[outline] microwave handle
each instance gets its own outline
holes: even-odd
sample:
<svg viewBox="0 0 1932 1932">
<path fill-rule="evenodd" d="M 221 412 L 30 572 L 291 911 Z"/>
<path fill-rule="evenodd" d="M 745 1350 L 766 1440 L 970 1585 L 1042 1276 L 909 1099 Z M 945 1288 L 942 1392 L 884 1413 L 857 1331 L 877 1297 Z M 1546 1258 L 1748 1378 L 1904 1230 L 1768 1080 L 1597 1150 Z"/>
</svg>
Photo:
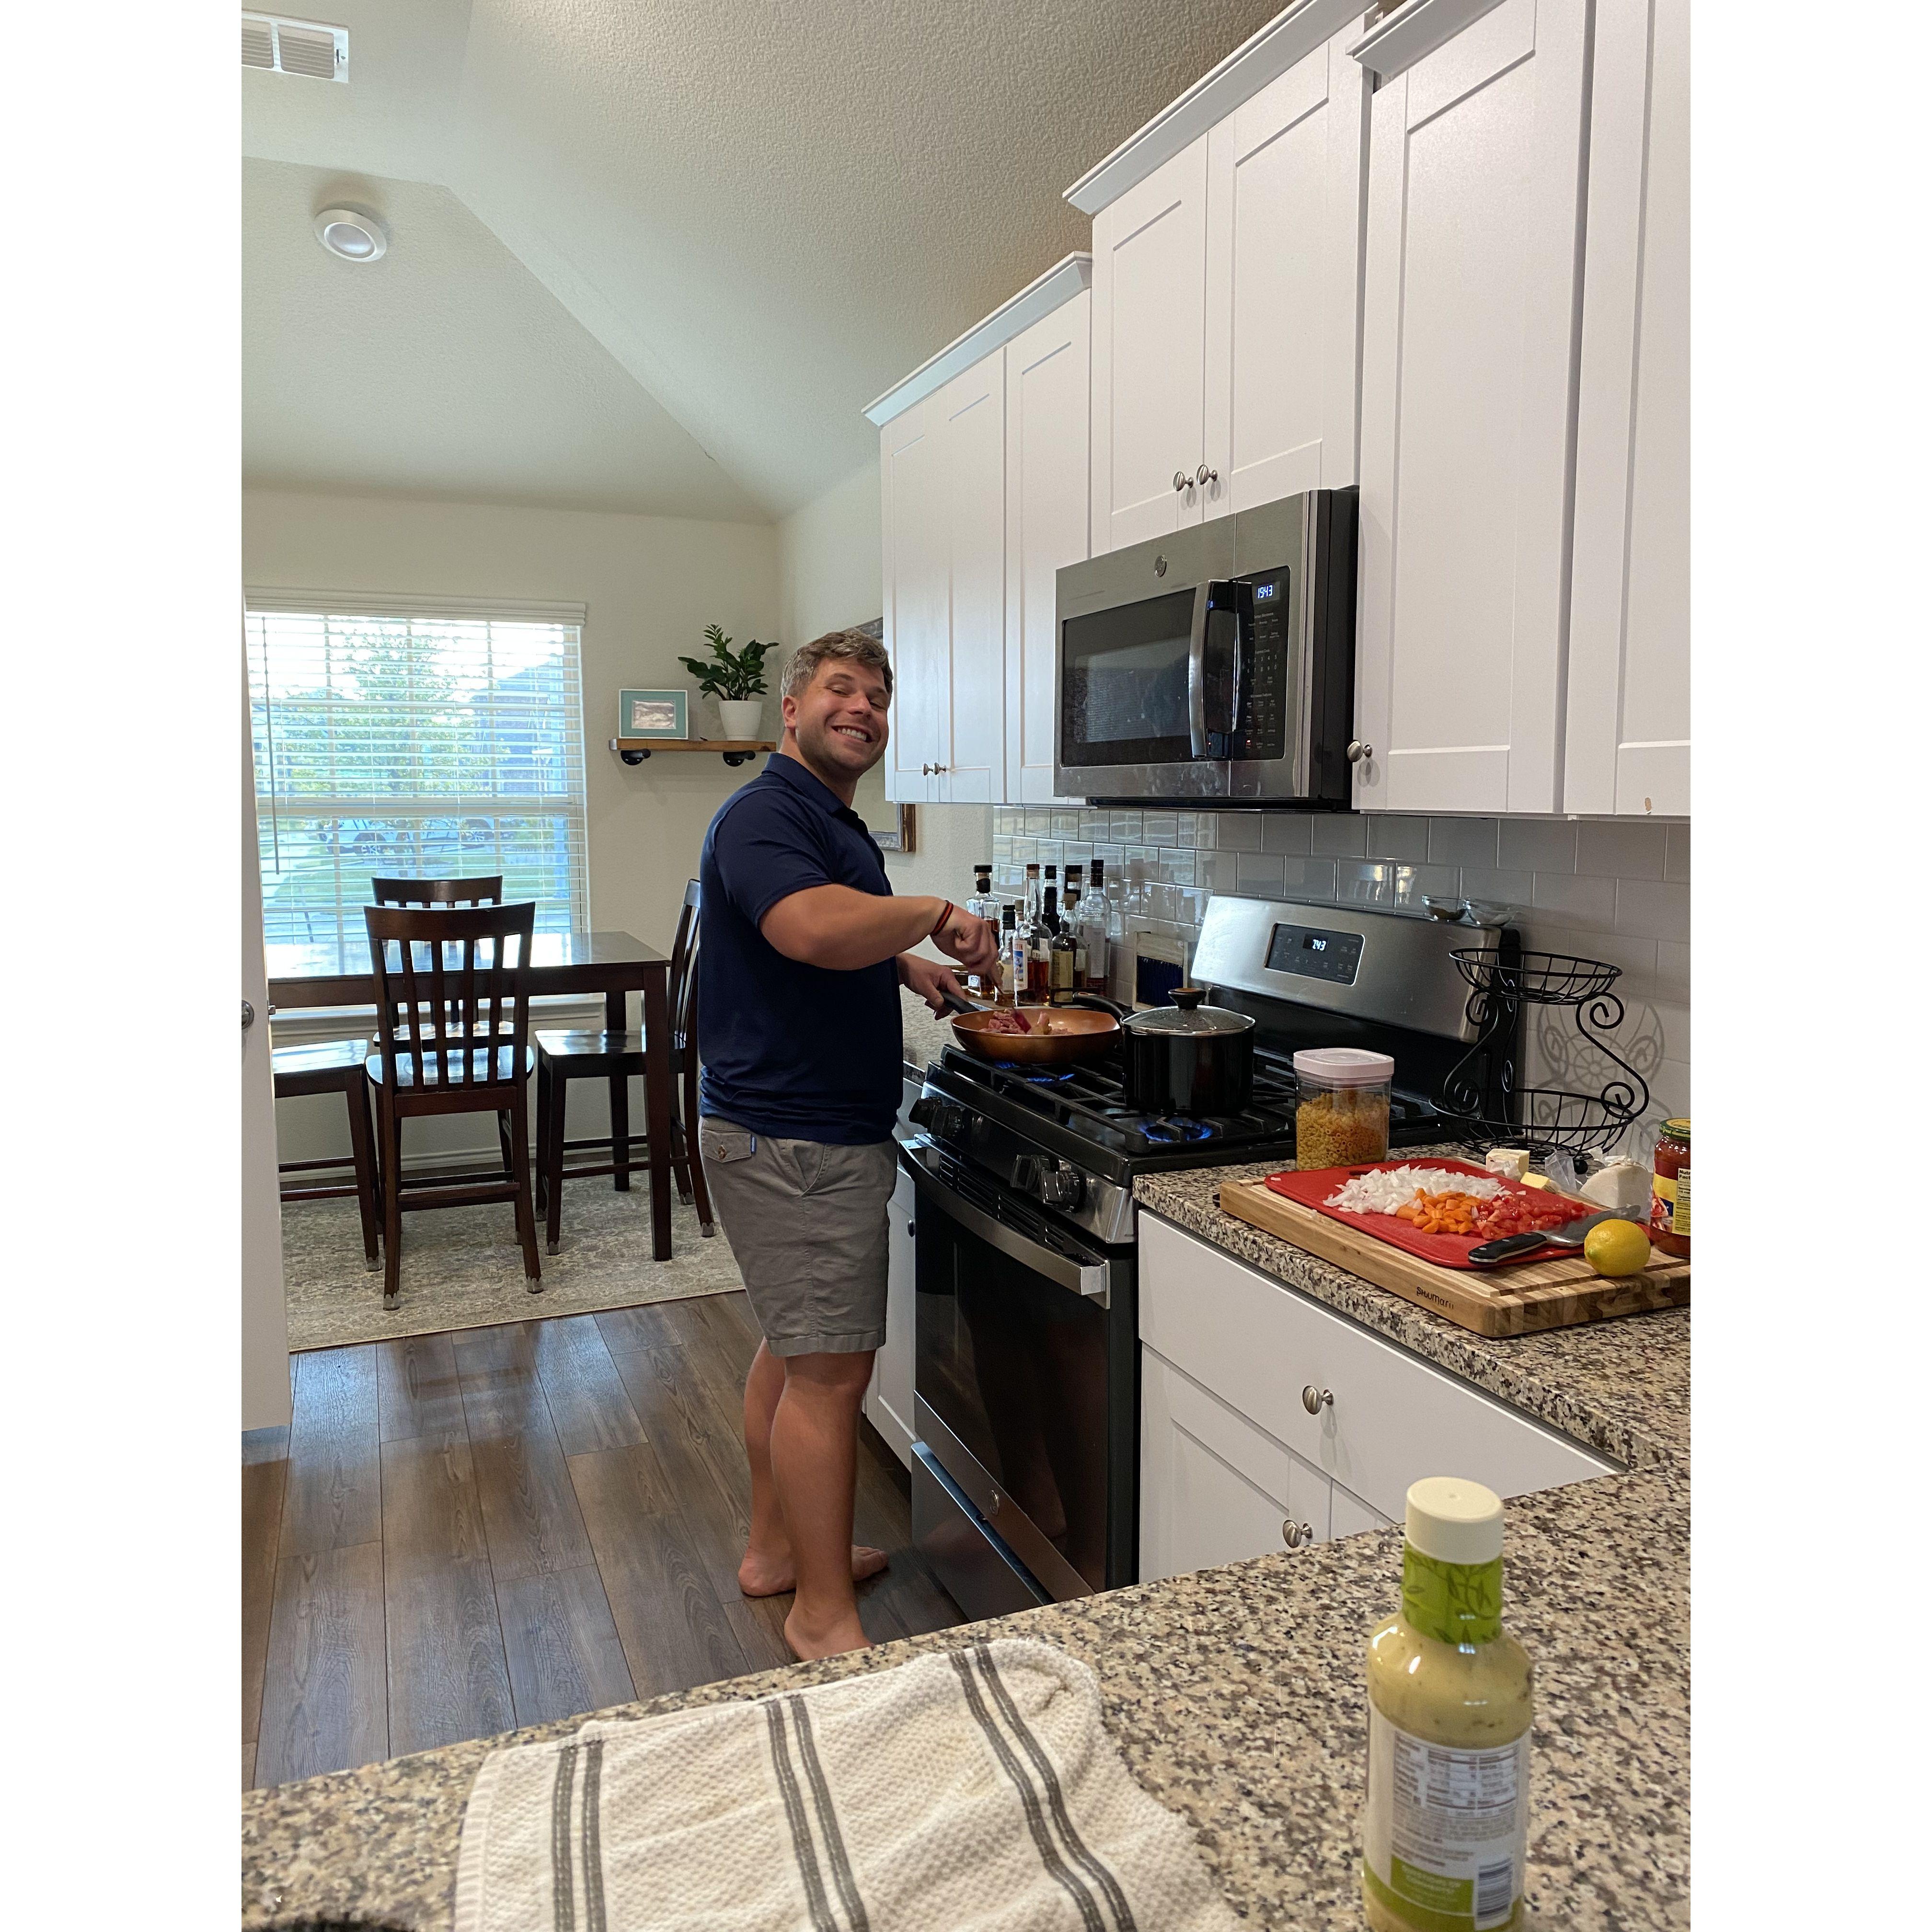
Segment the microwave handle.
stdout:
<svg viewBox="0 0 1932 1932">
<path fill-rule="evenodd" d="M 1190 749 L 1192 758 L 1202 760 L 1208 756 L 1208 727 L 1206 717 L 1206 675 L 1205 658 L 1208 619 L 1212 604 L 1215 584 L 1205 580 L 1196 586 L 1190 632 L 1188 665 L 1188 700 Z"/>
<path fill-rule="evenodd" d="M 1190 750 L 1195 759 L 1219 755 L 1212 750 L 1210 736 L 1232 735 L 1236 729 L 1245 662 L 1248 626 L 1246 586 L 1238 580 L 1207 581 L 1196 586 L 1190 641 L 1188 688 Z M 1234 621 L 1234 651 L 1226 716 L 1210 722 L 1207 715 L 1207 641 L 1209 617 L 1216 610 L 1232 614 Z"/>
</svg>

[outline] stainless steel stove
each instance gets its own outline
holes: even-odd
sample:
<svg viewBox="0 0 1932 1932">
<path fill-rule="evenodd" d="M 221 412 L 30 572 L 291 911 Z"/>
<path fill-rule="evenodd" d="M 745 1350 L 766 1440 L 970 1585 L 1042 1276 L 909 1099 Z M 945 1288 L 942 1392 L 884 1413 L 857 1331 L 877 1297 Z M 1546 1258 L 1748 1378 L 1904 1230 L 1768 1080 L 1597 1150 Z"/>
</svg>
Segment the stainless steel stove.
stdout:
<svg viewBox="0 0 1932 1932">
<path fill-rule="evenodd" d="M 1058 1070 L 988 1064 L 950 1047 L 929 1069 L 900 1156 L 918 1190 L 913 1523 L 916 1540 L 969 1616 L 990 1616 L 1136 1581 L 1138 1382 L 1133 1178 L 1141 1173 L 1294 1159 L 1294 1051 L 1312 1046 L 1368 1046 L 1396 1058 L 1391 1144 L 1414 1147 L 1451 1137 L 1438 1103 L 1443 1082 L 1478 1036 L 1452 948 L 1514 944 L 1508 931 L 1328 906 L 1219 898 L 1211 902 L 1194 956 L 1193 979 L 1257 1022 L 1256 1078 L 1250 1106 L 1229 1117 L 1147 1116 L 1126 1106 L 1118 1056 Z M 1514 1042 L 1504 1041 L 1487 1078 L 1497 1081 Z"/>
</svg>

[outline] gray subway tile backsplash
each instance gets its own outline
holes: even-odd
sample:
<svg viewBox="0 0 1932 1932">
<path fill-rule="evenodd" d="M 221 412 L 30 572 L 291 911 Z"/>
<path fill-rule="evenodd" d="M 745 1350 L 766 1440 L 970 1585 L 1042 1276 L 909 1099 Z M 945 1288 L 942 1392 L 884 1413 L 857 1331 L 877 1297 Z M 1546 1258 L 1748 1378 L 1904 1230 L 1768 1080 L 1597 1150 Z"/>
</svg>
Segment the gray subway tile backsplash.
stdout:
<svg viewBox="0 0 1932 1932">
<path fill-rule="evenodd" d="M 1098 856 L 1116 889 L 1125 888 L 1133 915 L 1186 933 L 1197 931 L 1212 894 L 1282 898 L 1292 902 L 1350 904 L 1420 913 L 1425 896 L 1465 897 L 1512 906 L 1526 946 L 1603 959 L 1622 970 L 1616 989 L 1627 1010 L 1618 1040 L 1640 1050 L 1653 1091 L 1652 1117 L 1688 1112 L 1689 827 L 1629 822 L 1221 812 L 1161 807 L 1114 809 L 993 807 L 991 849 L 1001 890 L 1018 892 L 1026 862 L 1082 866 Z M 1531 1072 L 1543 1070 L 1544 1047 L 1530 1043 Z M 1560 1028 L 1550 1048 L 1568 1052 Z"/>
<path fill-rule="evenodd" d="M 1286 856 L 1304 856 L 1310 854 L 1312 849 L 1311 820 L 1304 814 L 1274 814 L 1261 818 L 1262 850 Z"/>
<path fill-rule="evenodd" d="M 1616 924 L 1620 932 L 1663 940 L 1687 942 L 1690 940 L 1690 889 L 1688 883 L 1622 879 L 1616 880 Z"/>
<path fill-rule="evenodd" d="M 1367 850 L 1367 826 L 1366 816 L 1352 814 L 1322 814 L 1311 820 L 1311 850 L 1315 854 L 1341 858 L 1366 858 Z"/>
<path fill-rule="evenodd" d="M 1580 874 L 1539 871 L 1534 874 L 1532 903 L 1538 913 L 1567 926 L 1591 930 L 1610 930 L 1616 928 L 1616 880 Z"/>
<path fill-rule="evenodd" d="M 1497 865 L 1497 821 L 1490 818 L 1434 818 L 1430 820 L 1429 860 L 1436 863 L 1492 867 Z"/>
<path fill-rule="evenodd" d="M 1283 860 L 1278 855 L 1242 853 L 1235 855 L 1237 890 L 1248 896 L 1264 896 L 1284 890 Z"/>
<path fill-rule="evenodd" d="M 1662 879 L 1665 875 L 1666 827 L 1656 823 L 1621 821 L 1583 821 L 1575 826 L 1577 845 L 1576 869 L 1579 874 L 1641 879 Z"/>
<path fill-rule="evenodd" d="M 1500 821 L 1496 863 L 1506 868 L 1568 872 L 1576 870 L 1576 826 L 1570 822 L 1507 818 Z"/>
</svg>

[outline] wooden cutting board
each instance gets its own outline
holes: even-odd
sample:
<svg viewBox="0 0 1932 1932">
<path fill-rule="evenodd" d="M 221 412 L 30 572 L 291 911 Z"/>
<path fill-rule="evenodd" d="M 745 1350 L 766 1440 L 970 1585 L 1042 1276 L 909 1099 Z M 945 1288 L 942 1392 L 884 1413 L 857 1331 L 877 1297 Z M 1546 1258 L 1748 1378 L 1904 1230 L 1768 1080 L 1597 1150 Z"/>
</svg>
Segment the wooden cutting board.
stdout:
<svg viewBox="0 0 1932 1932">
<path fill-rule="evenodd" d="M 1446 1268 L 1422 1259 L 1274 1192 L 1257 1180 L 1222 1184 L 1218 1198 L 1224 1211 L 1478 1334 L 1492 1336 L 1516 1336 L 1688 1304 L 1690 1264 L 1652 1248 L 1649 1267 L 1640 1276 L 1600 1277 L 1580 1255 L 1484 1270 Z"/>
</svg>

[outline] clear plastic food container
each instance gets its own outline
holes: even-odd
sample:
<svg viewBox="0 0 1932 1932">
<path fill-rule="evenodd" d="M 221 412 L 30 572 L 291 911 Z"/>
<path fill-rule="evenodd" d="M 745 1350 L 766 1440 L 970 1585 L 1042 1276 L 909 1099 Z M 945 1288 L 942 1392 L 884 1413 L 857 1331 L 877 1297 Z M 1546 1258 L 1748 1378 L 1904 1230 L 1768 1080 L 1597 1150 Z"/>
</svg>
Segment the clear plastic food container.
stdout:
<svg viewBox="0 0 1932 1932">
<path fill-rule="evenodd" d="M 1388 1157 L 1390 1104 L 1395 1062 L 1388 1055 L 1354 1047 L 1298 1051 L 1292 1058 L 1298 1093 L 1296 1118 L 1297 1168 L 1306 1171 L 1382 1161 Z"/>
</svg>

